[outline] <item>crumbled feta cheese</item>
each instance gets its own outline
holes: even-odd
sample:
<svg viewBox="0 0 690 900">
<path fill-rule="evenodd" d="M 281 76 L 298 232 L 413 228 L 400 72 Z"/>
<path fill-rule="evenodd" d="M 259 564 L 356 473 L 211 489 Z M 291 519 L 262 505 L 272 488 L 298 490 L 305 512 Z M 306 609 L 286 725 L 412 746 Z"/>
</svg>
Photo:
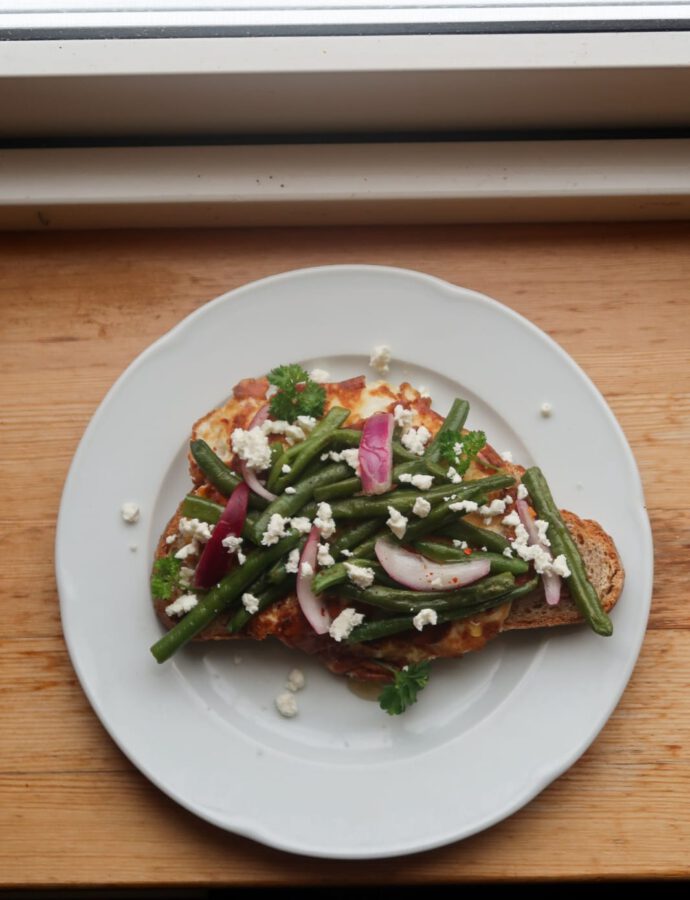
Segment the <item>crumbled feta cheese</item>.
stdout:
<svg viewBox="0 0 690 900">
<path fill-rule="evenodd" d="M 462 442 L 456 442 L 453 448 L 455 455 L 459 457 L 462 454 L 463 450 L 463 446 L 464 446 Z"/>
<path fill-rule="evenodd" d="M 392 355 L 391 348 L 386 345 L 378 345 L 374 347 L 370 357 L 370 366 L 382 374 L 388 373 Z"/>
<path fill-rule="evenodd" d="M 479 509 L 479 513 L 483 516 L 489 518 L 504 513 L 506 504 L 504 500 L 498 498 L 491 501 L 490 505 L 482 505 Z"/>
<path fill-rule="evenodd" d="M 336 529 L 336 525 L 333 519 L 331 506 L 325 502 L 320 502 L 317 508 L 317 515 L 314 520 L 314 524 L 319 530 L 322 538 L 326 539 L 330 538 Z"/>
<path fill-rule="evenodd" d="M 298 442 L 304 441 L 306 435 L 304 430 L 299 426 L 288 422 L 284 420 L 267 420 L 259 427 L 267 440 L 267 435 L 280 435 L 285 436 L 287 443 L 291 446 Z"/>
<path fill-rule="evenodd" d="M 335 462 L 339 462 L 343 461 L 352 467 L 358 477 L 361 473 L 359 462 L 359 448 L 347 448 L 341 451 L 329 451 L 321 455 L 321 460 L 324 461 L 329 459 Z"/>
<path fill-rule="evenodd" d="M 249 430 L 238 428 L 233 431 L 231 438 L 233 452 L 242 460 L 246 462 L 248 467 L 254 471 L 261 471 L 267 469 L 271 463 L 271 452 L 266 432 L 260 427 L 255 427 Z"/>
<path fill-rule="evenodd" d="M 282 516 L 279 514 L 275 513 L 271 515 L 267 529 L 262 536 L 261 544 L 264 546 L 270 546 L 277 543 L 279 540 L 287 535 L 287 530 L 290 525 L 290 519 Z"/>
<path fill-rule="evenodd" d="M 520 483 L 517 488 L 517 500 L 524 500 L 528 497 L 528 493 L 527 489 L 524 484 Z"/>
<path fill-rule="evenodd" d="M 418 428 L 409 428 L 401 437 L 401 442 L 410 451 L 418 455 L 423 455 L 425 448 L 431 436 L 429 430 L 423 425 Z"/>
<path fill-rule="evenodd" d="M 488 548 L 485 546 L 483 546 L 480 548 L 482 552 L 488 552 Z"/>
<path fill-rule="evenodd" d="M 312 416 L 300 415 L 297 418 L 297 422 L 304 432 L 308 433 L 312 431 L 316 424 L 316 418 Z"/>
<path fill-rule="evenodd" d="M 289 495 L 294 494 L 296 493 L 296 489 L 291 486 L 289 486 L 285 488 L 285 493 Z"/>
<path fill-rule="evenodd" d="M 506 547 L 502 552 L 505 557 L 509 558 L 513 558 L 513 551 L 510 547 Z"/>
<path fill-rule="evenodd" d="M 454 467 L 451 466 L 447 469 L 446 476 L 453 484 L 458 484 L 462 482 L 462 477 L 457 471 Z"/>
<path fill-rule="evenodd" d="M 513 458 L 512 454 L 510 450 L 503 450 L 500 454 L 501 458 L 505 461 L 509 463 L 513 463 Z"/>
<path fill-rule="evenodd" d="M 428 490 L 432 485 L 434 480 L 434 476 L 425 474 L 414 474 L 404 473 L 400 475 L 398 479 L 400 483 L 408 483 L 421 490 Z"/>
<path fill-rule="evenodd" d="M 236 553 L 243 543 L 243 538 L 235 535 L 227 535 L 221 542 L 222 546 L 226 549 L 229 554 Z"/>
<path fill-rule="evenodd" d="M 258 612 L 260 603 L 259 599 L 251 593 L 247 592 L 241 596 L 241 601 L 246 611 L 252 615 Z"/>
<path fill-rule="evenodd" d="M 506 495 L 504 499 L 506 505 L 512 505 L 514 502 L 513 497 L 510 495 Z"/>
<path fill-rule="evenodd" d="M 549 527 L 549 523 L 543 520 L 537 519 L 534 522 L 537 529 L 538 534 L 539 542 L 548 547 L 552 545 L 548 538 L 546 533 Z"/>
<path fill-rule="evenodd" d="M 517 511 L 513 510 L 512 512 L 505 516 L 502 520 L 502 524 L 512 527 L 517 527 L 520 523 L 520 519 Z"/>
<path fill-rule="evenodd" d="M 306 680 L 304 674 L 300 669 L 294 668 L 289 672 L 286 682 L 286 688 L 294 693 L 305 688 Z"/>
<path fill-rule="evenodd" d="M 552 562 L 550 568 L 552 573 L 564 578 L 570 577 L 571 572 L 568 566 L 566 558 L 563 554 L 559 554 Z"/>
<path fill-rule="evenodd" d="M 284 474 L 289 474 L 292 470 L 291 466 L 287 463 L 282 465 L 281 469 L 281 473 Z"/>
<path fill-rule="evenodd" d="M 493 521 L 493 517 L 484 517 L 483 520 L 483 524 L 486 526 L 491 526 Z"/>
<path fill-rule="evenodd" d="M 335 561 L 329 550 L 329 543 L 318 544 L 317 555 L 317 561 L 320 567 L 328 567 L 334 565 Z"/>
<path fill-rule="evenodd" d="M 452 543 L 454 547 L 458 548 L 463 550 L 468 548 L 468 545 L 466 541 L 462 540 L 453 539 Z"/>
<path fill-rule="evenodd" d="M 422 497 L 418 497 L 415 501 L 412 511 L 413 514 L 421 518 L 425 518 L 429 513 L 431 509 L 431 505 L 429 501 Z"/>
<path fill-rule="evenodd" d="M 181 560 L 185 560 L 190 556 L 198 554 L 200 550 L 200 545 L 198 541 L 194 540 L 180 548 L 174 555 L 174 557 Z"/>
<path fill-rule="evenodd" d="M 396 425 L 405 431 L 412 426 L 414 420 L 415 414 L 414 410 L 404 408 L 401 404 L 397 404 L 394 409 L 394 420 Z"/>
<path fill-rule="evenodd" d="M 172 603 L 165 607 L 165 611 L 168 616 L 180 616 L 187 613 L 192 609 L 197 606 L 198 601 L 196 595 L 189 593 L 180 596 Z"/>
<path fill-rule="evenodd" d="M 349 636 L 354 628 L 364 620 L 364 615 L 355 611 L 355 609 L 349 607 L 345 609 L 334 619 L 329 628 L 329 635 L 338 643 Z"/>
<path fill-rule="evenodd" d="M 478 504 L 474 501 L 470 500 L 461 500 L 449 505 L 449 509 L 453 511 L 471 513 L 476 512 L 478 508 Z"/>
<path fill-rule="evenodd" d="M 412 621 L 415 628 L 420 631 L 424 628 L 425 625 L 436 625 L 438 617 L 435 609 L 425 608 L 414 616 Z"/>
<path fill-rule="evenodd" d="M 165 544 L 170 545 L 175 542 L 177 536 L 176 534 L 172 534 L 167 536 L 166 539 Z"/>
<path fill-rule="evenodd" d="M 542 402 L 540 409 L 540 413 L 542 417 L 547 418 L 551 416 L 553 409 L 552 405 L 548 402 Z"/>
<path fill-rule="evenodd" d="M 291 526 L 293 528 L 301 534 L 305 534 L 312 530 L 312 521 L 307 517 L 295 517 L 290 520 Z"/>
<path fill-rule="evenodd" d="M 296 698 L 293 692 L 286 690 L 278 695 L 275 699 L 275 704 L 280 715 L 286 718 L 291 718 L 296 716 L 298 712 L 298 708 Z"/>
<path fill-rule="evenodd" d="M 402 540 L 408 524 L 408 519 L 392 506 L 387 506 L 389 517 L 386 521 L 386 524 L 395 536 Z"/>
<path fill-rule="evenodd" d="M 178 579 L 180 586 L 184 587 L 188 587 L 191 583 L 194 576 L 195 570 L 192 568 L 183 565 L 180 569 Z"/>
<path fill-rule="evenodd" d="M 305 561 L 300 564 L 300 574 L 304 577 L 311 577 L 314 573 L 314 568 L 309 562 Z"/>
<path fill-rule="evenodd" d="M 560 554 L 554 561 L 547 548 L 540 543 L 530 545 L 528 532 L 522 524 L 517 524 L 515 534 L 515 540 L 510 544 L 520 558 L 528 562 L 533 562 L 536 574 L 556 574 L 567 578 L 570 574 L 565 557 Z M 544 536 L 546 529 L 537 524 L 540 537 Z M 541 520 L 536 520 L 534 525 Z"/>
<path fill-rule="evenodd" d="M 179 533 L 184 537 L 193 539 L 201 543 L 206 543 L 211 537 L 213 530 L 213 526 L 208 523 L 195 518 L 188 518 L 182 517 L 179 521 Z"/>
<path fill-rule="evenodd" d="M 374 570 L 369 567 L 360 566 L 345 561 L 344 565 L 348 578 L 357 587 L 361 589 L 368 588 L 373 583 L 375 575 Z"/>
<path fill-rule="evenodd" d="M 340 551 L 342 556 L 349 557 L 353 556 L 353 552 L 351 550 L 347 549 L 343 549 Z"/>
<path fill-rule="evenodd" d="M 121 509 L 121 515 L 123 520 L 128 524 L 134 524 L 140 519 L 140 507 L 135 503 L 130 501 L 122 504 Z"/>
<path fill-rule="evenodd" d="M 321 384 L 326 383 L 330 380 L 330 375 L 328 371 L 318 368 L 314 368 L 309 374 L 310 379 L 316 383 Z"/>
<path fill-rule="evenodd" d="M 285 568 L 287 573 L 292 574 L 297 574 L 299 567 L 300 552 L 299 548 L 294 548 L 289 554 Z"/>
</svg>

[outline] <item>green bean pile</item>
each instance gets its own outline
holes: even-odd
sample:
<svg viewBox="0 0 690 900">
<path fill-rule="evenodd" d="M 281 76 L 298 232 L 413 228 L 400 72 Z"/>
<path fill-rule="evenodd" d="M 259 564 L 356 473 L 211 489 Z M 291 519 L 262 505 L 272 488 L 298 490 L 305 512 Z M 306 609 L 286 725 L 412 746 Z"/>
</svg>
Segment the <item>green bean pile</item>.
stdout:
<svg viewBox="0 0 690 900">
<path fill-rule="evenodd" d="M 527 563 L 504 554 L 510 543 L 501 534 L 466 523 L 462 513 L 449 508 L 462 499 L 488 503 L 489 495 L 514 487 L 515 479 L 504 471 L 456 484 L 447 479 L 449 465 L 439 452 L 441 435 L 462 431 L 470 405 L 458 398 L 422 457 L 405 449 L 396 437 L 393 442 L 393 487 L 381 496 L 363 496 L 361 482 L 349 464 L 324 458 L 330 452 L 359 446 L 361 432 L 342 427 L 350 412 L 340 407 L 331 408 L 302 442 L 286 448 L 276 443 L 266 486 L 278 496 L 271 502 L 252 494 L 243 533 L 246 561 L 236 566 L 210 590 L 197 592 L 198 603 L 150 649 L 158 662 L 164 662 L 222 613 L 231 612 L 227 628 L 232 634 L 244 629 L 253 616 L 241 604 L 242 593 L 249 592 L 258 599 L 259 612 L 295 590 L 295 574 L 287 569 L 288 555 L 307 541 L 304 532 L 293 527 L 272 546 L 261 545 L 272 516 L 314 518 L 320 502 L 329 503 L 337 532 L 328 540 L 335 564 L 317 570 L 312 587 L 317 594 L 332 593 L 367 608 L 366 620 L 354 628 L 346 641 L 352 643 L 371 641 L 413 629 L 413 617 L 424 608 L 436 611 L 438 624 L 467 617 L 517 599 L 535 589 L 538 583 Z M 436 563 L 455 563 L 483 557 L 490 562 L 490 574 L 474 584 L 451 591 L 411 591 L 392 580 L 377 562 L 373 546 L 382 535 L 407 546 Z M 533 469 L 523 478 L 540 516 L 550 522 L 552 544 L 566 556 L 572 575 L 571 591 L 584 617 L 600 634 L 610 633 L 608 619 L 586 577 L 581 558 L 558 513 L 539 470 Z M 190 453 L 209 484 L 227 499 L 242 480 L 221 460 L 205 441 L 192 440 Z M 217 523 L 225 507 L 202 497 L 189 494 L 182 503 L 181 514 L 212 524 Z M 345 562 L 374 570 L 374 584 L 361 590 L 349 579 Z M 391 507 L 410 518 L 401 542 L 385 524 Z M 433 474 L 434 486 L 421 491 L 397 480 L 404 474 Z M 419 497 L 429 502 L 431 510 L 424 519 L 409 515 Z"/>
</svg>

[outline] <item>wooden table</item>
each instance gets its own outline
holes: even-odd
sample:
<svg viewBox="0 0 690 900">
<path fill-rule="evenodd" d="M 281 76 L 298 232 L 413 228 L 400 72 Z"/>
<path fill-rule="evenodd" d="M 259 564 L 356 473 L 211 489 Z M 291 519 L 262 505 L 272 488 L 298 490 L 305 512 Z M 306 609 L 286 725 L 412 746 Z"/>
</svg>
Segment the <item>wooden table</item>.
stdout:
<svg viewBox="0 0 690 900">
<path fill-rule="evenodd" d="M 448 882 L 486 879 L 690 876 L 690 534 L 687 481 L 682 475 L 690 444 L 690 224 L 677 224 L 135 232 L 0 235 L 2 470 L 3 623 L 0 658 L 0 885 L 251 885 Z M 63 644 L 53 568 L 54 526 L 64 477 L 83 430 L 111 383 L 141 350 L 195 308 L 228 289 L 269 274 L 304 266 L 354 261 L 416 268 L 492 295 L 528 317 L 562 344 L 601 388 L 628 436 L 642 471 L 655 537 L 657 573 L 651 621 L 637 667 L 620 705 L 594 745 L 572 769 L 512 818 L 467 841 L 403 859 L 362 863 L 320 861 L 294 857 L 219 831 L 176 806 L 130 765 L 103 730 L 80 689 Z"/>
</svg>

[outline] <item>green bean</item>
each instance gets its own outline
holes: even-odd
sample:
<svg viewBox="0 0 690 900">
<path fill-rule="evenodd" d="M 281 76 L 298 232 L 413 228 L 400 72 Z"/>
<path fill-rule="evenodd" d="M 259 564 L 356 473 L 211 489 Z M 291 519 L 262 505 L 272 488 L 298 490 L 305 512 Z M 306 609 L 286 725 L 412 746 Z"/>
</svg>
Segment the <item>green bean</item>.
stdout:
<svg viewBox="0 0 690 900">
<path fill-rule="evenodd" d="M 424 456 L 425 462 L 438 464 L 441 457 L 441 437 L 451 431 L 456 431 L 461 433 L 469 412 L 469 403 L 465 400 L 456 397 L 443 423 L 434 437 L 427 447 Z"/>
<path fill-rule="evenodd" d="M 233 603 L 265 571 L 278 559 L 298 544 L 301 536 L 299 532 L 293 530 L 284 538 L 270 547 L 254 551 L 248 555 L 244 564 L 235 568 L 201 598 L 196 606 L 189 612 L 169 631 L 151 647 L 151 652 L 159 663 L 166 661 L 178 650 L 212 622 L 216 617 Z"/>
<path fill-rule="evenodd" d="M 344 428 L 340 428 L 333 432 L 328 444 L 329 448 L 338 449 L 343 449 L 359 447 L 361 439 L 362 430 Z M 396 463 L 420 461 L 421 457 L 404 447 L 399 441 L 393 440 L 392 446 L 393 454 L 393 458 Z"/>
<path fill-rule="evenodd" d="M 272 516 L 278 514 L 284 517 L 295 516 L 299 511 L 307 512 L 303 508 L 311 499 L 316 488 L 321 485 L 340 480 L 350 471 L 350 467 L 345 463 L 335 463 L 324 468 L 309 477 L 305 477 L 294 486 L 295 493 L 284 493 L 271 502 L 267 508 L 262 512 L 255 524 L 253 531 L 256 542 L 260 543 Z"/>
<path fill-rule="evenodd" d="M 190 442 L 190 451 L 195 461 L 209 482 L 225 497 L 229 497 L 237 486 L 244 480 L 235 473 L 224 463 L 204 440 L 197 439 Z M 249 496 L 249 503 L 253 508 L 262 509 L 267 505 L 267 501 L 252 492 Z"/>
<path fill-rule="evenodd" d="M 534 590 L 538 584 L 538 579 L 534 579 L 524 584 L 516 587 L 504 594 L 492 597 L 474 605 L 443 613 L 437 613 L 437 624 L 444 624 L 451 621 L 468 619 L 477 614 L 518 599 Z M 357 643 L 385 638 L 401 632 L 413 630 L 413 616 L 403 616 L 367 621 L 356 627 L 347 639 L 347 643 Z"/>
<path fill-rule="evenodd" d="M 331 435 L 328 444 L 329 448 L 344 449 L 359 447 L 362 431 L 357 429 L 345 428 L 337 428 Z"/>
<path fill-rule="evenodd" d="M 516 575 L 525 574 L 529 569 L 528 563 L 518 558 L 510 558 L 503 555 L 491 552 L 474 551 L 470 554 L 446 544 L 429 541 L 419 541 L 414 544 L 414 549 L 430 559 L 440 563 L 465 562 L 481 559 L 489 561 L 491 574 L 497 574 L 503 572 L 510 572 Z"/>
<path fill-rule="evenodd" d="M 509 542 L 503 535 L 491 530 L 478 527 L 460 519 L 441 528 L 437 534 L 457 540 L 466 541 L 470 547 L 477 548 L 485 547 L 492 552 L 501 553 L 510 546 Z"/>
<path fill-rule="evenodd" d="M 361 590 L 349 585 L 341 587 L 339 593 L 356 601 L 380 608 L 388 612 L 411 614 L 427 608 L 440 612 L 445 612 L 473 605 L 506 593 L 514 587 L 515 579 L 511 573 L 503 573 L 495 576 L 490 576 L 475 583 L 452 591 L 416 591 L 398 587 L 375 585 Z"/>
<path fill-rule="evenodd" d="M 445 501 L 449 504 L 513 485 L 515 480 L 510 476 L 498 475 L 465 482 L 459 485 L 442 485 L 426 491 L 406 490 L 398 490 L 386 495 L 371 497 L 362 497 L 337 501 L 331 505 L 334 518 L 338 519 L 383 517 L 388 515 L 388 506 L 392 507 L 404 514 L 410 513 L 417 499 L 421 497 L 430 501 L 441 500 L 446 496 L 453 495 L 454 499 Z"/>
<path fill-rule="evenodd" d="M 376 520 L 364 520 L 357 523 L 345 531 L 332 541 L 330 545 L 330 552 L 335 557 L 341 554 L 343 550 L 351 550 L 362 542 L 380 530 L 380 521 Z"/>
<path fill-rule="evenodd" d="M 377 531 L 368 539 L 353 547 L 352 552 L 354 557 L 365 559 L 375 559 L 375 544 L 381 538 L 392 535 L 390 531 L 387 527 L 381 528 L 381 520 L 379 519 L 374 521 L 377 527 Z"/>
<path fill-rule="evenodd" d="M 196 495 L 187 495 L 183 501 L 181 511 L 184 516 L 213 524 L 217 523 L 224 510 L 223 506 Z M 256 544 L 253 529 L 258 517 L 258 512 L 250 510 L 247 514 L 242 533 L 242 537 Z"/>
<path fill-rule="evenodd" d="M 267 574 L 268 581 L 272 584 L 281 584 L 289 575 L 286 568 L 287 562 L 287 556 L 275 562 L 269 570 Z M 300 541 L 296 549 L 301 553 L 307 539 L 305 534 Z"/>
<path fill-rule="evenodd" d="M 522 481 L 529 493 L 530 499 L 540 519 L 549 523 L 548 534 L 553 556 L 564 555 L 571 573 L 567 580 L 569 592 L 582 616 L 596 633 L 603 636 L 610 636 L 614 628 L 609 617 L 602 607 L 595 589 L 588 578 L 585 566 L 576 544 L 562 518 L 541 470 L 537 467 L 532 467 L 523 474 Z"/>
<path fill-rule="evenodd" d="M 205 498 L 194 495 L 187 495 L 183 501 L 181 511 L 184 516 L 190 518 L 196 518 L 201 521 L 211 524 L 216 524 L 224 511 L 224 507 Z"/>
<path fill-rule="evenodd" d="M 456 518 L 463 514 L 449 509 L 450 504 L 456 501 L 449 500 L 435 506 L 426 517 L 417 519 L 408 523 L 403 539 L 404 543 L 412 542 L 430 534 L 435 534 L 440 527 L 445 523 Z"/>
<path fill-rule="evenodd" d="M 262 611 L 294 590 L 295 580 L 294 576 L 290 576 L 281 582 L 250 591 L 259 601 L 259 605 L 257 613 Z M 256 614 L 249 613 L 242 605 L 233 615 L 228 624 L 227 628 L 230 633 L 236 633 L 242 629 Z"/>
<path fill-rule="evenodd" d="M 360 478 L 356 477 L 351 477 L 342 481 L 316 489 L 314 496 L 317 501 L 332 500 L 349 497 L 357 493 L 362 490 L 362 483 Z M 406 462 L 394 467 L 392 473 L 393 483 L 397 482 L 402 474 L 422 473 L 426 471 L 424 464 L 421 460 L 417 459 L 416 461 Z"/>
<path fill-rule="evenodd" d="M 349 411 L 339 407 L 332 407 L 327 414 L 315 427 L 307 439 L 300 444 L 298 453 L 289 461 L 290 471 L 282 474 L 282 456 L 272 469 L 268 481 L 269 489 L 279 494 L 288 486 L 294 483 L 315 458 L 319 456 L 327 444 L 331 435 L 349 415 Z"/>
<path fill-rule="evenodd" d="M 339 584 L 351 583 L 348 575 L 346 566 L 350 564 L 361 567 L 365 567 L 373 569 L 378 579 L 385 580 L 391 584 L 396 584 L 387 577 L 384 569 L 379 563 L 364 559 L 352 557 L 345 562 L 341 562 L 320 570 L 314 578 L 312 585 L 313 591 L 318 594 L 331 590 Z"/>
</svg>

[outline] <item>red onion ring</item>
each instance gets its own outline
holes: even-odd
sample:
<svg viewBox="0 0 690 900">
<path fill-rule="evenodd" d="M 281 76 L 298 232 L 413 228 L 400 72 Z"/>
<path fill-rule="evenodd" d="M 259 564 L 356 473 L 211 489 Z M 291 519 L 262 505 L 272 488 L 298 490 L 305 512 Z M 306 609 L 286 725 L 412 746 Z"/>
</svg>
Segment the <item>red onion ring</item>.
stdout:
<svg viewBox="0 0 690 900">
<path fill-rule="evenodd" d="M 303 550 L 299 563 L 299 567 L 296 582 L 296 592 L 301 609 L 314 631 L 318 634 L 325 634 L 328 630 L 332 620 L 325 606 L 319 597 L 314 592 L 312 587 L 316 566 L 318 548 L 320 533 L 317 527 L 313 526 Z M 303 563 L 308 563 L 312 570 L 311 574 L 305 575 L 302 571 Z"/>
<path fill-rule="evenodd" d="M 421 591 L 441 591 L 457 589 L 476 581 L 489 574 L 490 562 L 484 558 L 455 563 L 435 563 L 418 554 L 408 551 L 385 539 L 379 539 L 375 545 L 375 553 L 380 563 L 390 577 L 412 590 Z"/>
<path fill-rule="evenodd" d="M 538 531 L 530 514 L 528 503 L 524 500 L 517 500 L 515 506 L 520 519 L 528 534 L 530 545 L 540 545 L 544 550 L 549 550 L 540 540 Z M 546 602 L 550 605 L 557 605 L 560 600 L 562 580 L 560 576 L 554 573 L 543 573 L 541 576 L 544 587 Z"/>
<path fill-rule="evenodd" d="M 243 459 L 240 463 L 240 469 L 243 479 L 254 493 L 270 501 L 276 500 L 277 495 L 269 491 L 259 480 L 256 474 Z M 250 430 L 255 427 L 260 427 L 268 417 L 270 405 L 265 403 L 257 412 L 251 421 L 247 430 Z"/>
<path fill-rule="evenodd" d="M 390 489 L 392 484 L 392 465 L 393 461 L 392 444 L 394 425 L 394 416 L 390 413 L 375 413 L 365 421 L 359 447 L 359 461 L 363 491 L 368 495 L 376 495 L 384 493 Z"/>
<path fill-rule="evenodd" d="M 240 536 L 244 527 L 247 511 L 249 489 L 247 485 L 241 483 L 236 487 L 228 501 L 225 509 L 202 553 L 195 571 L 194 586 L 199 589 L 205 590 L 216 584 L 225 574 L 231 561 L 229 556 L 222 544 L 222 540 L 229 535 Z"/>
</svg>

